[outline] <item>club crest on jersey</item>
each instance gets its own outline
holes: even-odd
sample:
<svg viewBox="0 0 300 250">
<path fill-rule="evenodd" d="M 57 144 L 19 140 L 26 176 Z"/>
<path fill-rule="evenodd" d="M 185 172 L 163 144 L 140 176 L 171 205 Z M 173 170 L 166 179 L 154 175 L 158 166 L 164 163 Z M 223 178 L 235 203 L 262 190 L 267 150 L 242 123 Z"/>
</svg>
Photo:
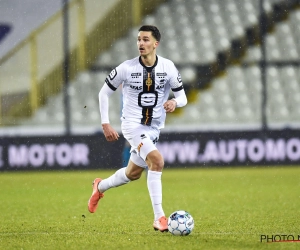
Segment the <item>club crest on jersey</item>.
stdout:
<svg viewBox="0 0 300 250">
<path fill-rule="evenodd" d="M 146 85 L 148 88 L 149 91 L 151 84 L 152 86 L 152 80 L 150 76 L 148 74 L 148 77 L 146 81 Z"/>
<path fill-rule="evenodd" d="M 147 78 L 146 83 L 146 84 L 148 87 L 152 85 L 152 79 L 151 78 Z"/>
</svg>

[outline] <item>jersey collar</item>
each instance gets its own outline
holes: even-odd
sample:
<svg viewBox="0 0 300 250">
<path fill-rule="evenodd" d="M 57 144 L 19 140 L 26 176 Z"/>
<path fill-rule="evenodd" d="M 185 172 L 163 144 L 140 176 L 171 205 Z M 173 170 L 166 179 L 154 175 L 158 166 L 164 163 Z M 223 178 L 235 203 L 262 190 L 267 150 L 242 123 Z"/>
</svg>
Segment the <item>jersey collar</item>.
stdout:
<svg viewBox="0 0 300 250">
<path fill-rule="evenodd" d="M 139 57 L 139 61 L 142 66 L 148 71 L 146 72 L 151 72 L 154 67 L 156 67 L 156 66 L 158 62 L 158 58 L 156 54 L 156 60 L 153 66 L 149 67 L 144 65 L 144 63 L 142 61 L 141 56 Z"/>
</svg>

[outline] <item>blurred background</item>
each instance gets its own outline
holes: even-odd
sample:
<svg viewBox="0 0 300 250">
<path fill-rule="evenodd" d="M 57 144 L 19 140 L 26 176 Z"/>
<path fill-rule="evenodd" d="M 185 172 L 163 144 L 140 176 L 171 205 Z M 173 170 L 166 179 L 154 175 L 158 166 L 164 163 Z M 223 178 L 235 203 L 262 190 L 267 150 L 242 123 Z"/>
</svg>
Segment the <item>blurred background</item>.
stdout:
<svg viewBox="0 0 300 250">
<path fill-rule="evenodd" d="M 272 135 L 273 141 L 271 151 L 280 151 L 281 147 L 285 150 L 285 156 L 273 156 L 275 162 L 282 158 L 300 163 L 300 142 L 297 136 L 300 125 L 300 0 L 109 0 L 54 0 L 50 1 L 38 0 L 0 0 L 0 134 L 7 145 L 18 137 L 26 137 L 28 143 L 31 136 L 59 136 L 63 138 L 73 136 L 89 136 L 101 133 L 101 125 L 98 103 L 98 93 L 110 71 L 125 60 L 138 56 L 136 41 L 139 26 L 145 24 L 153 24 L 161 30 L 162 38 L 157 54 L 172 60 L 180 71 L 189 102 L 187 106 L 168 116 L 165 131 L 172 134 L 193 133 L 200 140 L 204 133 L 209 132 L 212 139 L 229 138 L 227 133 L 237 133 L 234 138 L 239 139 L 251 131 L 264 142 Z M 118 94 L 113 95 L 111 99 L 110 118 L 112 125 L 120 130 L 121 92 L 117 90 Z M 10 151 L 3 150 L 3 161 L 9 161 Z M 260 145 L 254 143 L 251 149 L 255 153 L 260 152 Z M 283 147 L 278 140 L 285 140 Z M 37 150 L 32 156 L 38 158 Z"/>
</svg>

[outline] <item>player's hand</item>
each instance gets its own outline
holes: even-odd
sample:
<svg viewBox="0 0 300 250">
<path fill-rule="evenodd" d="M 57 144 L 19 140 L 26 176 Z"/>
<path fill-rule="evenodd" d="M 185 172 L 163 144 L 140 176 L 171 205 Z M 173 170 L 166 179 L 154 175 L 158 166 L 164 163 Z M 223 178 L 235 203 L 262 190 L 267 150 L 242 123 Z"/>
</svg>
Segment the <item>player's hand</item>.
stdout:
<svg viewBox="0 0 300 250">
<path fill-rule="evenodd" d="M 164 103 L 164 105 L 163 105 L 165 110 L 166 110 L 167 113 L 172 112 L 176 109 L 177 102 L 173 99 L 171 99 Z"/>
<path fill-rule="evenodd" d="M 105 124 L 102 124 L 102 130 L 103 128 L 104 135 L 107 141 L 112 141 L 110 142 L 118 140 L 119 136 L 119 135 L 113 128 L 109 123 Z"/>
</svg>

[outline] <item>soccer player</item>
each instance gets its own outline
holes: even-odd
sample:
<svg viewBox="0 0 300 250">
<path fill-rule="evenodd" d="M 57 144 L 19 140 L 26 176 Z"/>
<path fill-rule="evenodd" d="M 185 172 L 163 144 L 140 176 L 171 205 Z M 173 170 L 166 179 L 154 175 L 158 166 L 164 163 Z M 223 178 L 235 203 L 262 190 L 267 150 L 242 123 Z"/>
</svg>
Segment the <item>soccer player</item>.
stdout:
<svg viewBox="0 0 300 250">
<path fill-rule="evenodd" d="M 140 56 L 124 62 L 111 71 L 99 93 L 99 105 L 100 109 L 102 126 L 105 138 L 110 142 L 118 140 L 119 135 L 109 122 L 109 97 L 122 83 L 123 102 L 123 106 L 121 118 L 121 127 L 122 133 L 125 138 L 131 145 L 131 152 L 130 159 L 127 166 L 118 170 L 112 175 L 106 179 L 96 178 L 93 183 L 93 189 L 92 194 L 88 202 L 88 208 L 91 213 L 95 212 L 97 208 L 99 200 L 104 197 L 104 193 L 111 188 L 123 185 L 140 178 L 144 169 L 148 166 L 147 185 L 154 213 L 154 221 L 153 225 L 154 229 L 163 232 L 168 230 L 166 217 L 162 205 L 162 186 L 161 177 L 164 166 L 164 160 L 161 154 L 156 147 L 160 132 L 165 123 L 166 113 L 173 112 L 175 108 L 185 106 L 187 103 L 186 95 L 182 84 L 181 77 L 173 62 L 156 54 L 156 49 L 159 44 L 161 36 L 156 26 L 146 25 L 139 29 L 137 40 L 137 45 Z M 171 89 L 175 98 L 168 100 Z"/>
</svg>

